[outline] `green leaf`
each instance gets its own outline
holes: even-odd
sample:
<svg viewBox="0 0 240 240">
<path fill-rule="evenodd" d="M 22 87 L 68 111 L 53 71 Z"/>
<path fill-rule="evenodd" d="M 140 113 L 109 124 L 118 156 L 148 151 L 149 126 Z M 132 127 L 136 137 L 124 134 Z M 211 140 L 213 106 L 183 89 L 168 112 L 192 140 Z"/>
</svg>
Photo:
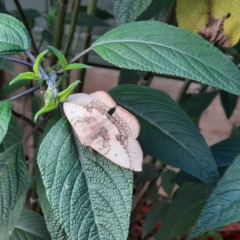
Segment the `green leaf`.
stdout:
<svg viewBox="0 0 240 240">
<path fill-rule="evenodd" d="M 152 181 L 156 179 L 159 175 L 159 170 L 155 164 L 151 163 L 144 163 L 142 167 L 142 171 L 137 173 L 137 175 L 135 181 L 136 184 L 148 182 L 146 181 Z"/>
<path fill-rule="evenodd" d="M 157 19 L 161 21 L 165 22 L 170 10 L 172 7 L 175 1 L 176 0 L 160 0 L 162 1 L 156 0 L 152 0 L 150 5 L 147 8 L 137 19 L 139 21 L 145 20 L 149 20 L 152 18 L 157 16 Z"/>
<path fill-rule="evenodd" d="M 70 64 L 65 67 L 64 70 L 68 70 L 79 69 L 86 68 L 90 68 L 92 67 L 84 64 L 78 63 L 72 63 L 74 64 Z"/>
<path fill-rule="evenodd" d="M 65 69 L 67 66 L 67 61 L 64 55 L 56 48 L 52 46 L 48 46 L 49 51 L 50 50 L 55 54 L 59 61 L 63 69 Z"/>
<path fill-rule="evenodd" d="M 195 123 L 198 127 L 200 118 L 203 112 L 211 103 L 218 93 L 218 91 L 214 91 L 210 92 L 206 92 L 197 94 L 186 94 L 185 99 L 180 104 L 180 105 L 187 113 L 194 123 Z"/>
<path fill-rule="evenodd" d="M 0 234 L 0 239 L 7 239 L 11 233 L 22 211 L 26 196 L 29 184 L 28 180 L 27 167 L 26 169 L 25 159 L 21 143 L 18 143 L 7 149 L 5 152 L 0 153 L 0 173 L 1 171 L 0 180 Z"/>
<path fill-rule="evenodd" d="M 41 62 L 43 58 L 48 52 L 49 50 L 47 49 L 45 50 L 38 55 L 35 61 L 33 68 L 34 72 L 36 75 L 37 76 L 40 78 L 41 78 L 41 76 L 39 68 L 41 66 Z"/>
<path fill-rule="evenodd" d="M 169 196 L 171 196 L 173 190 L 175 185 L 176 184 L 171 182 L 171 181 L 176 174 L 176 172 L 171 170 L 166 170 L 166 172 L 165 170 L 161 176 L 161 183 L 164 190 L 167 194 Z"/>
<path fill-rule="evenodd" d="M 240 155 L 238 155 L 233 163 L 228 168 L 223 176 L 220 180 L 210 196 L 207 203 L 202 211 L 195 224 L 193 229 L 188 238 L 188 239 L 192 239 L 201 233 L 203 233 L 208 230 L 218 228 L 226 225 L 240 220 L 240 189 L 239 185 L 240 177 L 239 173 L 240 169 Z"/>
<path fill-rule="evenodd" d="M 9 85 L 13 85 L 12 84 L 17 82 L 20 81 L 28 79 L 31 80 L 39 80 L 39 78 L 35 73 L 31 72 L 25 72 L 21 73 L 9 82 Z"/>
<path fill-rule="evenodd" d="M 51 235 L 52 240 L 64 240 L 68 239 L 63 227 L 60 223 L 59 220 L 54 213 L 54 212 L 48 200 L 46 195 L 46 191 L 44 186 L 43 183 L 38 167 L 35 170 L 36 173 L 37 189 L 38 196 L 44 216 L 47 226 L 48 229 Z"/>
<path fill-rule="evenodd" d="M 22 138 L 22 133 L 20 128 L 19 127 L 17 120 L 17 118 L 12 115 L 11 114 L 11 118 L 8 126 L 8 130 L 4 139 L 3 138 L 3 143 L 5 150 L 11 147 L 17 143 L 17 142 L 21 142 Z"/>
<path fill-rule="evenodd" d="M 185 30 L 159 22 L 150 21 L 144 22 L 133 22 L 116 28 L 106 33 L 93 43 L 93 48 L 102 58 L 115 65 L 123 68 L 154 72 L 164 74 L 174 75 L 194 80 L 223 89 L 234 94 L 240 94 L 240 72 L 236 65 L 232 62 L 220 51 L 210 43 L 195 34 Z"/>
<path fill-rule="evenodd" d="M 25 17 L 29 20 L 33 20 L 31 19 L 37 18 L 41 16 L 40 12 L 35 9 L 29 8 L 27 9 L 23 9 L 23 10 Z M 10 12 L 12 16 L 13 15 L 16 18 L 20 20 L 22 19 L 20 14 L 18 10 L 14 10 Z"/>
<path fill-rule="evenodd" d="M 68 88 L 57 94 L 57 98 L 58 97 L 60 102 L 64 102 L 67 98 L 72 92 L 77 85 L 81 83 L 81 81 L 80 80 L 76 80 L 76 81 L 69 85 Z"/>
<path fill-rule="evenodd" d="M 133 175 L 131 171 L 120 167 L 98 154 L 93 155 L 89 148 L 82 146 L 78 141 L 77 150 L 70 126 L 66 120 L 62 119 L 50 130 L 42 142 L 38 154 L 38 163 L 49 202 L 61 224 L 62 224 L 69 238 L 74 239 L 117 239 L 121 240 L 127 238 L 128 233 L 130 212 L 132 199 Z M 81 164 L 78 160 L 81 159 Z"/>
<path fill-rule="evenodd" d="M 95 10 L 95 16 L 100 19 L 102 20 L 106 20 L 109 19 L 114 18 L 114 16 L 105 10 L 102 9 L 97 7 Z M 87 6 L 80 6 L 79 10 L 80 14 L 81 12 L 85 12 L 86 14 L 87 10 Z"/>
<path fill-rule="evenodd" d="M 218 179 L 218 174 L 215 162 L 209 149 L 202 135 L 183 110 L 172 98 L 163 91 L 142 86 L 124 84 L 110 90 L 109 93 L 117 103 L 135 115 L 139 122 L 141 127 L 140 135 L 138 139 L 145 154 L 148 154 L 165 162 L 171 165 L 179 168 L 199 178 L 204 182 L 209 183 L 215 183 Z"/>
<path fill-rule="evenodd" d="M 29 81 L 27 80 L 22 80 L 15 83 L 16 84 L 9 85 L 9 82 L 6 82 L 3 87 L 0 93 L 1 96 L 4 97 L 5 97 L 13 93 L 29 83 Z"/>
<path fill-rule="evenodd" d="M 203 183 L 200 179 L 193 176 L 181 170 L 182 171 L 180 171 L 172 178 L 171 182 L 184 183 Z"/>
<path fill-rule="evenodd" d="M 140 79 L 143 79 L 143 72 L 138 71 L 134 70 L 125 69 L 121 69 L 118 82 L 118 85 L 125 84 L 137 84 Z"/>
<path fill-rule="evenodd" d="M 5 6 L 2 2 L 1 0 L 0 2 L 0 13 L 5 13 L 9 14 L 5 7 Z"/>
<path fill-rule="evenodd" d="M 195 185 L 197 184 L 190 184 L 192 185 L 187 184 L 186 186 L 182 186 L 178 189 L 177 193 L 173 199 L 170 206 L 168 211 L 165 214 L 162 220 L 162 223 L 160 228 L 157 232 L 154 238 L 160 240 L 170 240 L 176 236 L 184 233 L 188 233 L 190 229 L 194 223 L 205 204 L 210 194 L 214 187 L 204 184 Z"/>
<path fill-rule="evenodd" d="M 49 44 L 52 45 L 54 41 L 54 36 L 49 30 L 45 29 L 44 29 L 41 34 L 43 39 Z"/>
<path fill-rule="evenodd" d="M 122 1 L 117 0 L 113 0 L 113 4 L 115 16 L 116 20 L 119 26 L 120 25 L 125 24 L 129 22 L 133 22 L 144 10 L 148 7 L 152 0 L 120 0 Z"/>
<path fill-rule="evenodd" d="M 14 74 L 16 74 L 15 67 L 14 68 L 14 63 L 11 61 L 4 59 L 1 60 L 3 61 L 0 60 L 1 61 L 0 64 L 0 69 L 3 69 L 10 72 Z"/>
<path fill-rule="evenodd" d="M 25 209 L 24 208 L 21 215 L 9 240 L 33 240 L 31 239 L 38 240 L 51 240 L 51 238 L 48 231 L 47 232 L 46 224 L 43 217 L 37 213 L 33 211 Z"/>
<path fill-rule="evenodd" d="M 231 165 L 236 157 L 240 154 L 240 135 L 234 135 L 226 139 L 211 146 L 211 150 L 214 157 L 216 163 L 218 167 L 227 167 Z"/>
<path fill-rule="evenodd" d="M 2 142 L 8 130 L 8 126 L 10 121 L 11 115 L 11 110 L 10 105 L 11 107 L 11 101 L 0 101 L 0 132 L 0 143 Z"/>
<path fill-rule="evenodd" d="M 169 203 L 157 202 L 152 206 L 147 214 L 145 219 L 144 222 L 142 233 L 142 238 L 145 238 L 152 229 L 157 223 L 163 219 L 165 213 L 168 211 L 169 207 Z"/>
<path fill-rule="evenodd" d="M 222 90 L 221 92 L 220 90 L 220 95 L 221 103 L 223 107 L 225 113 L 228 119 L 230 118 L 233 112 L 236 107 L 238 99 L 238 96 L 227 92 Z"/>
<path fill-rule="evenodd" d="M 207 233 L 207 236 L 211 237 L 210 236 L 215 238 L 217 240 L 224 240 L 220 234 L 214 231 L 211 231 Z"/>
<path fill-rule="evenodd" d="M 85 13 L 79 13 L 78 15 L 77 24 L 78 26 L 87 27 L 105 27 L 110 25 L 106 23 L 105 22 L 98 18 L 93 15 Z M 72 16 L 72 12 L 68 12 L 65 19 L 65 24 L 70 24 L 71 22 Z"/>
<path fill-rule="evenodd" d="M 1 31 L 0 40 L 0 55 L 9 55 L 28 51 L 30 48 L 30 38 L 28 33 L 24 26 L 20 21 L 13 17 L 7 14 L 0 14 L 0 33 Z"/>
</svg>

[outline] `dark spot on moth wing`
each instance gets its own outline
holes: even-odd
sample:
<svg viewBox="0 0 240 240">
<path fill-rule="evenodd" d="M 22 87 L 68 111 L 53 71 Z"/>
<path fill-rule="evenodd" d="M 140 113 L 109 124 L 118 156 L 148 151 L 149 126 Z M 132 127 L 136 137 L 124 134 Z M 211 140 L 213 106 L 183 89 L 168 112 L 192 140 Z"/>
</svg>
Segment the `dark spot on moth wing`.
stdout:
<svg viewBox="0 0 240 240">
<path fill-rule="evenodd" d="M 113 118 L 117 118 L 115 119 L 121 122 L 118 123 L 123 126 L 125 125 L 126 126 L 130 129 L 131 133 L 130 133 L 133 138 L 137 138 L 139 134 L 140 130 L 140 125 L 138 121 L 131 113 L 119 106 L 117 106 L 115 111 L 112 116 Z"/>
<path fill-rule="evenodd" d="M 100 101 L 106 105 L 108 109 L 108 110 L 116 107 L 116 103 L 114 101 L 110 96 L 109 94 L 103 91 L 98 91 L 93 93 L 92 93 L 89 95 L 93 98 L 92 99 Z"/>
<path fill-rule="evenodd" d="M 106 112 L 111 116 L 112 116 L 116 109 L 117 108 L 112 108 Z"/>
</svg>

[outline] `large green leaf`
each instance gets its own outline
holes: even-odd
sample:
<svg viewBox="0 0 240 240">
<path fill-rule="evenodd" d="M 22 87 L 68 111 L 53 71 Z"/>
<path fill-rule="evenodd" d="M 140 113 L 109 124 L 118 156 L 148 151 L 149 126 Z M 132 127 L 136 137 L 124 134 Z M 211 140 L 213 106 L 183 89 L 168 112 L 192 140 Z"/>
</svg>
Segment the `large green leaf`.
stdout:
<svg viewBox="0 0 240 240">
<path fill-rule="evenodd" d="M 69 238 L 74 239 L 118 239 L 122 240 L 127 238 L 129 225 L 129 220 L 131 207 L 133 180 L 133 176 L 131 171 L 120 167 L 98 154 L 93 155 L 89 148 L 82 146 L 78 141 L 77 148 L 69 125 L 66 120 L 62 119 L 50 130 L 42 142 L 38 154 L 38 163 L 46 191 L 47 198 L 55 214 L 59 221 L 63 226 Z M 81 159 L 81 164 L 78 160 Z"/>
<path fill-rule="evenodd" d="M 30 210 L 24 209 L 21 215 L 9 240 L 51 240 L 50 236 L 48 230 L 47 232 L 46 224 L 43 217 L 35 212 Z"/>
<path fill-rule="evenodd" d="M 227 169 L 224 175 L 220 180 L 211 195 L 206 205 L 202 211 L 198 219 L 194 225 L 193 231 L 189 235 L 188 239 L 192 239 L 198 235 L 212 229 L 218 228 L 231 223 L 236 222 L 240 220 L 240 184 L 239 186 L 240 178 L 240 154 L 235 160 L 231 166 Z"/>
<path fill-rule="evenodd" d="M 14 228 L 17 221 L 22 211 L 26 196 L 29 184 L 28 180 L 27 167 L 26 169 L 25 159 L 21 143 L 17 143 L 0 154 L 0 207 L 0 239 L 8 239 L 9 236 Z"/>
<path fill-rule="evenodd" d="M 115 15 L 116 20 L 118 24 L 119 25 L 126 24 L 126 23 L 134 21 L 144 10 L 148 7 L 152 0 L 113 0 L 113 4 Z"/>
<path fill-rule="evenodd" d="M 190 229 L 196 220 L 200 212 L 204 206 L 213 188 L 213 187 L 208 185 L 202 184 L 198 184 L 200 185 L 194 184 L 190 185 L 186 184 L 186 186 L 181 186 L 178 191 L 178 192 L 172 201 L 168 211 L 165 214 L 162 220 L 162 223 L 160 228 L 156 234 L 154 239 L 163 240 L 170 240 L 174 237 L 180 234 L 184 233 L 188 233 Z"/>
<path fill-rule="evenodd" d="M 152 0 L 151 4 L 148 7 L 137 19 L 138 20 L 149 20 L 152 18 L 157 16 L 157 19 L 161 21 L 165 22 L 170 10 L 173 5 L 175 1 L 176 0 Z"/>
<path fill-rule="evenodd" d="M 93 15 L 81 12 L 78 14 L 77 25 L 84 27 L 82 26 L 93 27 L 100 27 L 109 26 L 109 24 L 105 23 L 105 22 L 98 18 Z M 68 12 L 66 16 L 65 23 L 70 25 L 72 17 L 72 12 Z"/>
<path fill-rule="evenodd" d="M 137 84 L 139 80 L 143 78 L 143 72 L 133 70 L 125 69 L 121 69 L 118 82 L 118 85 L 125 84 Z"/>
<path fill-rule="evenodd" d="M 211 183 L 218 181 L 218 174 L 215 162 L 209 149 L 203 137 L 197 128 L 181 107 L 168 95 L 163 91 L 142 86 L 132 85 L 121 85 L 110 90 L 109 93 L 117 103 L 134 114 L 139 121 L 141 128 L 140 135 L 138 139 L 145 154 L 148 154 L 157 158 L 171 165 L 179 168 L 199 178 L 204 182 Z"/>
<path fill-rule="evenodd" d="M 29 50 L 30 48 L 30 38 L 28 33 L 24 26 L 20 21 L 13 17 L 7 14 L 0 14 L 0 54 L 4 55 L 13 54 L 21 52 L 25 52 Z"/>
<path fill-rule="evenodd" d="M 2 142 L 7 132 L 9 123 L 10 121 L 11 115 L 11 111 L 10 104 L 11 106 L 11 101 L 0 101 L 0 132 L 0 143 Z"/>
<path fill-rule="evenodd" d="M 215 160 L 218 167 L 227 167 L 232 164 L 234 160 L 240 153 L 240 135 L 234 135 L 222 141 L 211 146 L 211 150 L 213 154 Z"/>
<path fill-rule="evenodd" d="M 236 65 L 232 62 L 220 51 L 210 43 L 195 34 L 183 29 L 168 25 L 164 23 L 153 21 L 147 21 L 143 22 L 135 22 L 123 25 L 108 32 L 93 43 L 93 49 L 104 59 L 117 66 L 129 69 L 136 69 L 146 71 L 150 71 L 158 73 L 174 75 L 194 80 L 220 88 L 238 95 L 240 94 L 240 72 Z"/>
<path fill-rule="evenodd" d="M 12 115 L 9 123 L 8 130 L 4 139 L 3 138 L 3 143 L 5 150 L 11 147 L 22 140 L 22 134 L 21 129 L 20 129 L 18 124 L 17 119 L 16 117 Z"/>
</svg>

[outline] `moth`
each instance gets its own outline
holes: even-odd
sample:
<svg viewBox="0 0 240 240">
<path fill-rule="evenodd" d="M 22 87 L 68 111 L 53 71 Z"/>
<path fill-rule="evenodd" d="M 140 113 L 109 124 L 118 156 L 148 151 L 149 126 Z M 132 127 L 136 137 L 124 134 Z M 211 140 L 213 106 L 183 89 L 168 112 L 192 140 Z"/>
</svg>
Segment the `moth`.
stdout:
<svg viewBox="0 0 240 240">
<path fill-rule="evenodd" d="M 122 167 L 136 171 L 141 171 L 142 169 L 143 153 L 139 143 L 136 139 L 138 137 L 140 130 L 140 126 L 138 120 L 129 112 L 116 104 L 109 94 L 103 91 L 99 91 L 89 94 L 81 93 L 70 95 L 63 104 L 63 107 L 65 114 L 83 145 L 90 147 L 104 156 L 116 164 Z"/>
</svg>

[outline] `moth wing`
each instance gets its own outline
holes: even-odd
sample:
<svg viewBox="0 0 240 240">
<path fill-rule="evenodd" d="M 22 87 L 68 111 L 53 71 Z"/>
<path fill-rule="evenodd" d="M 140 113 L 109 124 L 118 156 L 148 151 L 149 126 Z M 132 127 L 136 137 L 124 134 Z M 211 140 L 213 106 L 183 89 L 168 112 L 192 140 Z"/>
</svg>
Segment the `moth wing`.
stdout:
<svg viewBox="0 0 240 240">
<path fill-rule="evenodd" d="M 109 94 L 103 91 L 98 91 L 96 92 L 90 94 L 90 95 L 93 99 L 98 100 L 104 103 L 108 108 L 109 111 L 111 108 L 115 108 L 116 106 L 116 104 Z"/>
<path fill-rule="evenodd" d="M 74 94 L 69 96 L 65 102 L 64 101 L 63 107 L 65 114 L 75 131 L 80 141 L 83 145 L 88 146 L 96 139 L 96 136 L 101 129 L 103 124 L 103 115 L 97 110 L 93 108 L 92 107 L 92 98 L 87 94 L 79 93 L 81 94 Z"/>
<path fill-rule="evenodd" d="M 106 134 L 105 136 L 100 133 L 97 138 L 90 146 L 95 150 L 113 162 L 122 167 L 136 171 L 141 171 L 142 169 L 143 154 L 140 146 L 137 140 L 131 137 L 125 140 L 122 145 L 117 137 L 119 132 L 116 126 L 110 121 L 107 122 L 104 122 L 103 128 Z"/>
<path fill-rule="evenodd" d="M 114 113 L 113 112 L 113 117 L 116 116 L 114 117 L 120 118 L 124 121 L 125 121 L 129 128 L 131 132 L 131 134 L 130 134 L 133 138 L 137 138 L 139 134 L 140 130 L 140 125 L 137 119 L 130 113 L 126 110 L 119 106 L 117 106 Z"/>
</svg>

